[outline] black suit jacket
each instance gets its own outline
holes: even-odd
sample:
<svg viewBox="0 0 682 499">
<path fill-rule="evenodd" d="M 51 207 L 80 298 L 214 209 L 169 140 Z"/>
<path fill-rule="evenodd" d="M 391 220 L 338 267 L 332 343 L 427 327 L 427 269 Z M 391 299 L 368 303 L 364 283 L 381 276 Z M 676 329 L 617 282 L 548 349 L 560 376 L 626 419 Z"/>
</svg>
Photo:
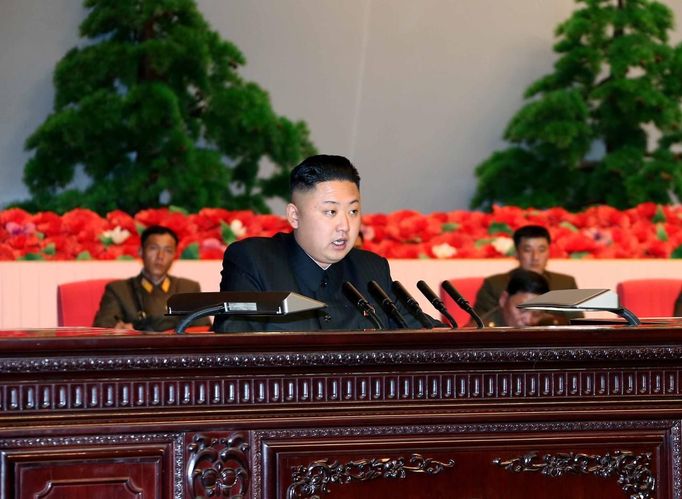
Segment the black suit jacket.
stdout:
<svg viewBox="0 0 682 499">
<path fill-rule="evenodd" d="M 375 280 L 395 302 L 388 261 L 371 252 L 353 248 L 344 259 L 323 270 L 297 244 L 292 234 L 279 233 L 270 238 L 253 237 L 230 244 L 224 255 L 220 291 L 292 291 L 326 303 L 327 308 L 277 317 L 257 317 L 215 316 L 214 328 L 217 332 L 236 331 L 293 331 L 374 329 L 373 323 L 360 312 L 343 293 L 342 286 L 345 281 L 350 281 L 367 299 L 374 307 L 379 318 L 385 327 L 394 329 L 399 326 L 390 319 L 367 289 L 368 281 Z M 410 327 L 421 328 L 420 324 L 399 304 L 399 309 Z"/>
</svg>

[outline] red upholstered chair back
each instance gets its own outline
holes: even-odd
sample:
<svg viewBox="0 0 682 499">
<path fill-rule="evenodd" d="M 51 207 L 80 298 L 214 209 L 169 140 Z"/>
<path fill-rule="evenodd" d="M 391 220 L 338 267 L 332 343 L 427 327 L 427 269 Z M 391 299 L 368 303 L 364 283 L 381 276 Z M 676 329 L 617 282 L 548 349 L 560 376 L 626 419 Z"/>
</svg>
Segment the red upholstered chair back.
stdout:
<svg viewBox="0 0 682 499">
<path fill-rule="evenodd" d="M 115 279 L 109 278 L 71 282 L 58 285 L 57 292 L 57 302 L 58 326 L 92 326 L 93 321 L 106 285 Z"/>
<path fill-rule="evenodd" d="M 628 280 L 618 283 L 616 289 L 621 305 L 640 317 L 668 317 L 673 315 L 675 301 L 682 289 L 682 279 L 675 279 L 654 278 L 648 279 Z"/>
<path fill-rule="evenodd" d="M 484 277 L 469 277 L 465 278 L 458 278 L 450 279 L 450 282 L 455 288 L 473 307 L 475 303 L 476 294 L 483 284 Z M 439 291 L 440 297 L 449 312 L 457 322 L 457 324 L 461 327 L 468 323 L 471 318 L 468 313 L 462 310 L 446 292 L 440 286 Z M 442 318 L 443 322 L 448 324 L 446 319 Z"/>
</svg>

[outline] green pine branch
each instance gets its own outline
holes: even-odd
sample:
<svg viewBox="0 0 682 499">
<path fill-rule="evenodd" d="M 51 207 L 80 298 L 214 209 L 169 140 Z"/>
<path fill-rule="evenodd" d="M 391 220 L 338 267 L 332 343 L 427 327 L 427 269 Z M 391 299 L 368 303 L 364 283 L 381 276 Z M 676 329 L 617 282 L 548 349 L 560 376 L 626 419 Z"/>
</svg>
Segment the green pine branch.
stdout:
<svg viewBox="0 0 682 499">
<path fill-rule="evenodd" d="M 314 151 L 306 125 L 275 114 L 267 92 L 254 83 L 243 80 L 238 71 L 246 60 L 238 48 L 211 30 L 192 0 L 85 0 L 88 15 L 79 28 L 83 43 L 69 51 L 54 69 L 55 100 L 53 112 L 26 141 L 26 148 L 33 153 L 24 168 L 24 180 L 33 198 L 18 204 L 30 210 L 53 210 L 60 213 L 81 206 L 103 213 L 118 208 L 132 213 L 147 208 L 174 205 L 193 212 L 205 206 L 266 211 L 268 198 L 287 196 L 288 186 L 283 180 L 292 166 Z M 88 186 L 79 189 L 73 181 L 79 172 L 89 180 Z M 266 161 L 273 173 L 264 177 L 262 166 Z"/>
</svg>

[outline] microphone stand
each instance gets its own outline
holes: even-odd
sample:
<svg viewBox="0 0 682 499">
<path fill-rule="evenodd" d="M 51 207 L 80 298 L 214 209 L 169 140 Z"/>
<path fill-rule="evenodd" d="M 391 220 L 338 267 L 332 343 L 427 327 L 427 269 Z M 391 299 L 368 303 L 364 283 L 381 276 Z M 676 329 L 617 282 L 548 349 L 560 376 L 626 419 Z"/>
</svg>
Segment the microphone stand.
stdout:
<svg viewBox="0 0 682 499">
<path fill-rule="evenodd" d="M 393 281 L 393 286 L 396 293 L 406 306 L 409 312 L 421 323 L 424 328 L 430 329 L 434 328 L 432 323 L 423 311 L 417 301 L 398 280 Z"/>
<path fill-rule="evenodd" d="M 475 312 L 473 308 L 470 304 L 456 289 L 450 282 L 446 280 L 441 283 L 442 287 L 461 309 L 468 313 L 476 323 L 478 328 L 484 328 L 484 325 L 479 315 Z"/>
<path fill-rule="evenodd" d="M 368 288 L 372 294 L 374 294 L 375 298 L 379 299 L 381 306 L 388 315 L 397 323 L 400 328 L 410 328 L 395 304 L 387 294 L 376 281 L 372 280 L 368 284 Z"/>
<path fill-rule="evenodd" d="M 383 330 L 384 327 L 377 315 L 375 309 L 357 289 L 353 284 L 346 280 L 343 285 L 343 290 L 349 300 L 356 305 L 364 317 L 368 318 L 374 325 L 376 329 Z"/>
<path fill-rule="evenodd" d="M 450 323 L 453 329 L 457 329 L 458 325 L 456 321 L 448 311 L 447 308 L 425 281 L 421 280 L 417 282 L 417 287 L 424 295 L 429 301 Z"/>
</svg>

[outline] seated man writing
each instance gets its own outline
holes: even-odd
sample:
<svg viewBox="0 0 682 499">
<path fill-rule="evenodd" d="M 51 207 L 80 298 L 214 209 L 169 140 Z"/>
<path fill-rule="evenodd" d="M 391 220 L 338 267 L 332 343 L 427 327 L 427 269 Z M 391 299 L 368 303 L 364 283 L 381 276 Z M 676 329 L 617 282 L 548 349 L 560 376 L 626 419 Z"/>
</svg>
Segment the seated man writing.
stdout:
<svg viewBox="0 0 682 499">
<path fill-rule="evenodd" d="M 523 327 L 553 323 L 553 317 L 549 314 L 538 311 L 520 309 L 516 306 L 549 291 L 547 280 L 541 275 L 535 272 L 519 268 L 510 272 L 510 278 L 505 289 L 500 296 L 497 306 L 481 317 L 483 324 L 487 327 L 498 327 L 502 326 L 517 327 Z"/>
<path fill-rule="evenodd" d="M 215 316 L 214 331 L 274 331 L 359 330 L 373 328 L 373 323 L 359 312 L 355 306 L 343 293 L 342 286 L 347 280 L 354 285 L 374 307 L 385 328 L 397 328 L 396 324 L 383 311 L 367 290 L 368 281 L 375 280 L 395 302 L 388 261 L 377 254 L 354 247 L 359 232 L 361 220 L 360 178 L 354 166 L 345 157 L 329 155 L 316 155 L 306 159 L 290 173 L 290 202 L 286 208 L 286 215 L 294 233 L 279 233 L 270 238 L 254 237 L 232 243 L 224 253 L 220 291 L 292 291 L 326 303 L 327 308 L 278 317 Z M 410 327 L 421 328 L 420 324 L 398 303 L 399 309 Z"/>
<path fill-rule="evenodd" d="M 546 267 L 549 259 L 551 238 L 548 230 L 544 227 L 536 225 L 527 225 L 516 230 L 513 235 L 516 257 L 520 268 L 541 274 L 546 280 L 550 290 L 571 289 L 576 289 L 577 285 L 575 280 L 572 276 L 548 271 Z M 479 316 L 483 316 L 498 306 L 500 297 L 505 289 L 511 277 L 512 271 L 505 273 L 497 274 L 487 277 L 484 281 L 476 296 L 474 307 Z M 581 313 L 555 314 L 557 323 L 567 323 L 570 317 L 580 317 Z"/>
<path fill-rule="evenodd" d="M 175 328 L 182 318 L 166 316 L 166 302 L 171 295 L 178 293 L 200 292 L 199 282 L 172 276 L 168 274 L 176 255 L 178 238 L 174 231 L 164 226 L 154 225 L 145 229 L 141 235 L 141 244 L 140 253 L 144 267 L 140 274 L 125 280 L 111 282 L 106 287 L 92 326 L 99 327 L 133 329 L 149 331 L 162 331 Z M 209 326 L 211 321 L 207 318 L 196 320 L 192 325 Z"/>
</svg>

